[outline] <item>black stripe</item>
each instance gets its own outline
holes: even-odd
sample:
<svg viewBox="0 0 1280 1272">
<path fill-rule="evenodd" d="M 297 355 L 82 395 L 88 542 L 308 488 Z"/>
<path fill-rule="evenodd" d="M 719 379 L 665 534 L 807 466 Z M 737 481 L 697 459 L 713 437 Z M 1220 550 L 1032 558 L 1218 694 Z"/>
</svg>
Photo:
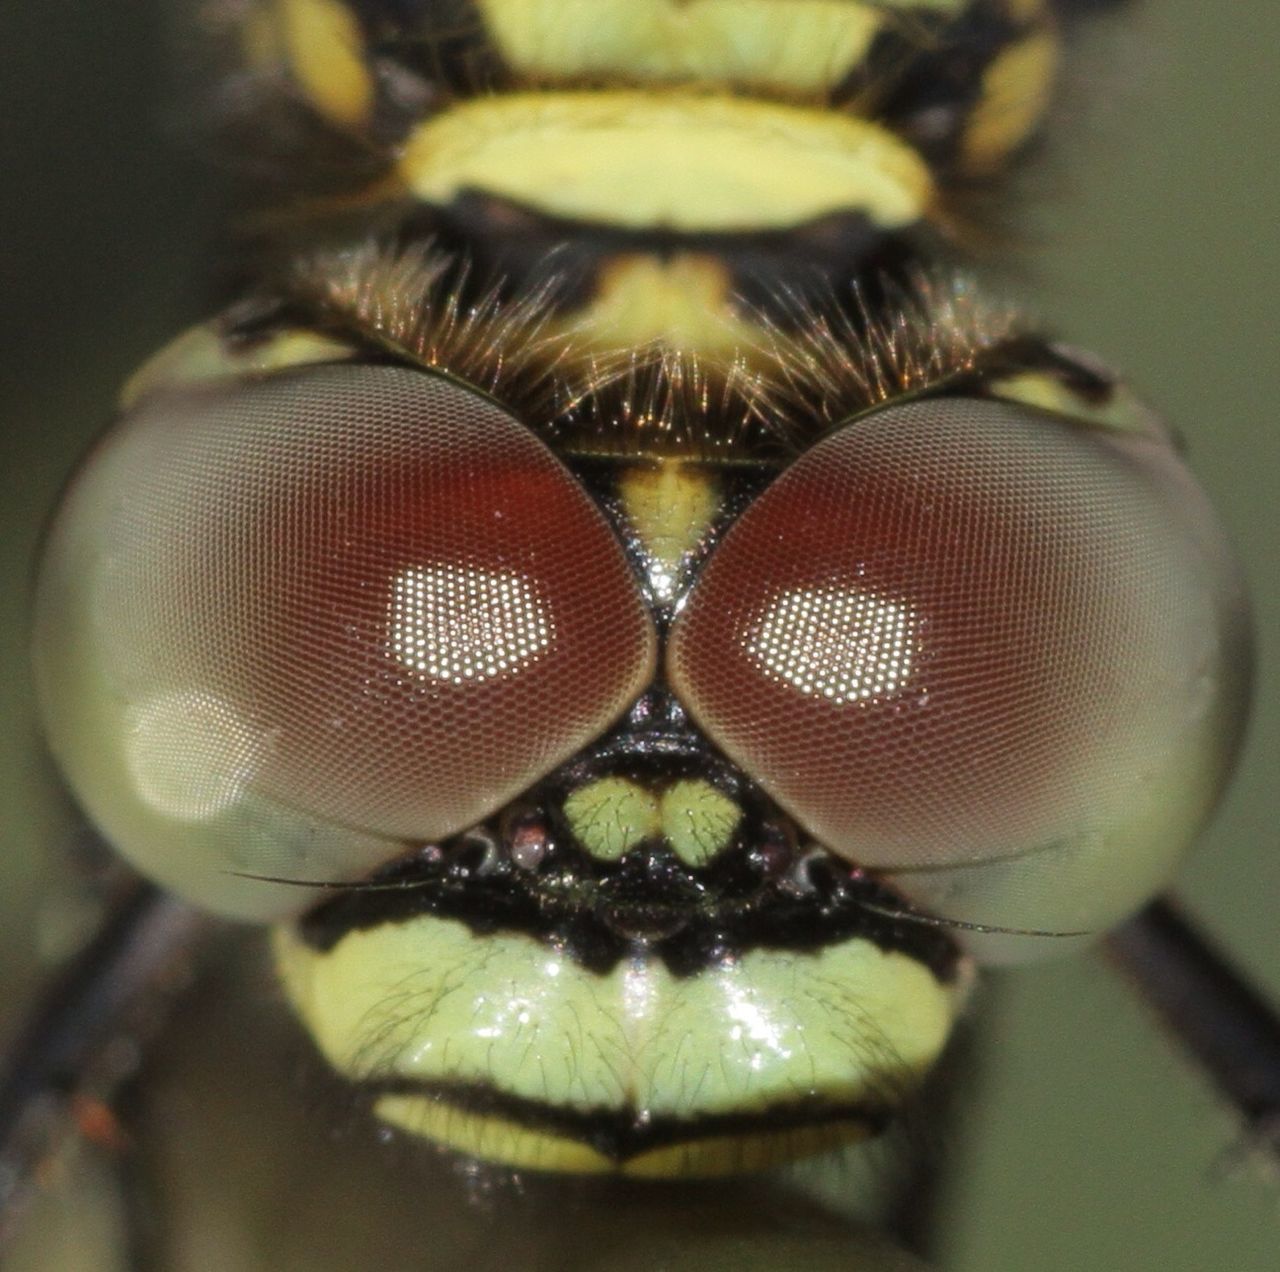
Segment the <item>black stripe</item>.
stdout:
<svg viewBox="0 0 1280 1272">
<path fill-rule="evenodd" d="M 855 208 L 792 225 L 758 230 L 685 232 L 659 226 L 635 228 L 549 216 L 536 208 L 478 190 L 470 190 L 443 206 L 425 205 L 402 221 L 397 234 L 400 245 L 430 240 L 466 263 L 456 280 L 463 293 L 485 294 L 495 287 L 512 296 L 551 284 L 556 307 L 568 312 L 595 299 L 601 271 L 620 256 L 647 255 L 664 260 L 678 254 L 702 254 L 724 262 L 734 296 L 786 328 L 794 324 L 797 311 L 821 304 L 859 278 L 903 274 L 904 263 L 915 256 L 908 231 L 888 233 Z"/>
<path fill-rule="evenodd" d="M 953 981 L 960 961 L 957 947 L 945 929 L 885 914 L 905 908 L 898 895 L 831 856 L 819 855 L 803 862 L 804 887 L 797 888 L 794 873 L 779 880 L 754 881 L 751 848 L 727 854 L 705 871 L 689 872 L 661 847 L 644 845 L 607 867 L 576 855 L 557 872 L 531 875 L 502 858 L 481 864 L 465 842 L 394 863 L 363 887 L 344 892 L 304 915 L 298 924 L 299 939 L 317 954 L 331 951 L 349 934 L 428 917 L 460 922 L 478 936 L 515 932 L 546 943 L 592 973 L 606 976 L 623 961 L 639 956 L 660 960 L 675 977 L 692 977 L 731 958 L 759 949 L 806 955 L 859 937 L 919 961 L 943 984 Z"/>
<path fill-rule="evenodd" d="M 470 1115 L 499 1117 L 517 1126 L 581 1142 L 609 1160 L 621 1164 L 638 1155 L 664 1147 L 719 1138 L 773 1135 L 847 1122 L 858 1122 L 872 1135 L 880 1133 L 890 1120 L 895 1104 L 886 1088 L 885 1102 L 829 1102 L 819 1098 L 775 1105 L 756 1113 L 707 1114 L 690 1118 L 644 1116 L 633 1106 L 578 1111 L 518 1097 L 485 1085 L 421 1082 L 408 1078 L 359 1083 L 359 1090 L 373 1099 L 384 1096 L 418 1096 L 448 1105 Z"/>
</svg>

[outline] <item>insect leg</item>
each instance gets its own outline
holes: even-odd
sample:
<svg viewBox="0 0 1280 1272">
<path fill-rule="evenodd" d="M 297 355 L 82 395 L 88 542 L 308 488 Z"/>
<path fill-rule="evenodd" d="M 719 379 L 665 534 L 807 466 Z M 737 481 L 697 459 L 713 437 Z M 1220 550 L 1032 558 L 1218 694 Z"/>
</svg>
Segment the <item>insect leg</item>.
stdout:
<svg viewBox="0 0 1280 1272">
<path fill-rule="evenodd" d="M 190 981 L 189 951 L 212 921 L 152 885 L 138 881 L 114 907 L 90 940 L 57 974 L 31 1014 L 30 1024 L 12 1047 L 0 1072 L 0 1247 L 11 1230 L 39 1168 L 74 1125 L 109 1142 L 112 1120 L 106 1102 L 136 1066 L 138 1036 L 153 1032 L 169 1000 Z"/>
<path fill-rule="evenodd" d="M 1108 937 L 1107 949 L 1120 970 L 1130 979 L 1179 1043 L 1191 1053 L 1223 1096 L 1244 1120 L 1249 1138 L 1280 1160 L 1280 1016 L 1274 1006 L 1200 933 L 1168 898 L 1158 898 Z"/>
</svg>

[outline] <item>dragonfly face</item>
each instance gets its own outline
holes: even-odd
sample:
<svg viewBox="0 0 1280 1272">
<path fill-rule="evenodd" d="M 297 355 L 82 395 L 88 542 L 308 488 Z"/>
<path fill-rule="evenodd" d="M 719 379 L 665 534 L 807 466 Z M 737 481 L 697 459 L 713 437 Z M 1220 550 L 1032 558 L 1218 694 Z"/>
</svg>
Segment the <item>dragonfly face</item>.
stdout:
<svg viewBox="0 0 1280 1272">
<path fill-rule="evenodd" d="M 148 874 L 220 913 L 282 922 L 275 948 L 286 991 L 333 1066 L 370 1086 L 382 1118 L 484 1160 L 551 1170 L 695 1175 L 757 1168 L 860 1136 L 884 1122 L 941 1051 L 976 956 L 999 958 L 1026 935 L 964 934 L 963 924 L 1082 934 L 1110 924 L 1151 894 L 1207 813 L 1235 753 L 1247 666 L 1239 587 L 1215 521 L 1162 431 L 1109 374 L 976 303 L 969 284 L 922 266 L 918 241 L 943 224 L 947 183 L 976 177 L 1022 143 L 1036 119 L 1054 46 L 1050 16 L 1036 5 L 929 7 L 930 43 L 857 5 L 602 6 L 595 26 L 563 21 L 563 6 L 482 4 L 460 50 L 378 12 L 331 4 L 264 6 L 249 43 L 331 124 L 396 145 L 388 174 L 401 208 L 385 240 L 324 243 L 241 308 L 186 338 L 131 383 L 122 419 L 75 482 L 49 543 L 36 641 L 50 739 L 77 793 L 103 831 Z M 683 10 L 758 36 L 724 51 Z M 968 72 L 950 91 L 933 58 Z M 466 96 L 466 75 L 502 91 Z"/>
</svg>

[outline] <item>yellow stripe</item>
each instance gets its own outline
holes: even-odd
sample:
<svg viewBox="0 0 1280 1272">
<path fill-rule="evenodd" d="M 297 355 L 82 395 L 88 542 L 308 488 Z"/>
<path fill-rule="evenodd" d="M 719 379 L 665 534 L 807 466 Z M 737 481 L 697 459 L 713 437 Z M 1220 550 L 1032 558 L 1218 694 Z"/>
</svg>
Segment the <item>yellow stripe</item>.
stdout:
<svg viewBox="0 0 1280 1272">
<path fill-rule="evenodd" d="M 865 1122 L 848 1120 L 771 1132 L 690 1139 L 652 1149 L 619 1162 L 573 1138 L 531 1128 L 503 1118 L 466 1112 L 438 1099 L 420 1096 L 385 1096 L 376 1101 L 373 1112 L 381 1120 L 412 1134 L 426 1138 L 459 1153 L 512 1168 L 579 1175 L 613 1173 L 642 1178 L 706 1178 L 756 1172 L 838 1148 L 865 1138 L 869 1131 Z"/>
<path fill-rule="evenodd" d="M 670 599 L 689 554 L 695 550 L 708 529 L 720 506 L 720 489 L 715 475 L 706 469 L 672 459 L 626 468 L 618 478 L 618 492 L 627 522 L 649 556 L 664 567 L 669 584 L 663 599 Z"/>
<path fill-rule="evenodd" d="M 277 0 L 287 56 L 291 72 L 300 89 L 320 112 L 339 125 L 353 127 L 367 123 L 374 106 L 374 87 L 364 60 L 363 37 L 356 19 L 341 0 Z"/>
<path fill-rule="evenodd" d="M 900 229 L 923 218 L 934 194 L 928 168 L 914 150 L 871 122 L 815 110 L 719 95 L 626 91 L 525 93 L 469 101 L 419 126 L 405 144 L 399 171 L 408 188 L 422 200 L 443 204 L 470 189 L 513 200 L 553 216 L 635 229 L 666 228 L 683 231 L 744 231 L 786 227 L 840 211 L 861 211 L 882 229 Z"/>
<path fill-rule="evenodd" d="M 545 79 L 579 79 L 609 76 L 640 82 L 682 81 L 727 82 L 792 94 L 815 94 L 830 90 L 863 60 L 872 41 L 889 19 L 883 7 L 844 0 L 650 0 L 479 0 L 479 6 L 492 40 L 508 65 L 525 75 Z M 931 4 L 915 6 L 954 12 L 964 0 L 936 0 Z"/>
<path fill-rule="evenodd" d="M 599 273 L 594 294 L 586 305 L 565 315 L 558 325 L 580 346 L 587 344 L 607 350 L 644 348 L 656 342 L 704 356 L 728 356 L 763 345 L 767 334 L 738 313 L 732 299 L 732 280 L 723 259 L 698 253 L 679 253 L 666 259 L 648 254 L 626 254 L 606 262 Z"/>
<path fill-rule="evenodd" d="M 355 356 L 357 348 L 311 331 L 292 328 L 283 329 L 260 341 L 241 344 L 227 341 L 216 323 L 207 323 L 187 330 L 149 358 L 124 384 L 117 407 L 122 410 L 130 409 L 143 397 L 152 392 L 191 388 L 230 378 L 252 376 L 324 362 L 344 361 Z"/>
<path fill-rule="evenodd" d="M 1046 371 L 1026 371 L 992 381 L 987 390 L 1004 400 L 1014 401 L 1067 416 L 1078 423 L 1167 440 L 1167 430 L 1154 411 L 1134 395 L 1127 385 L 1116 383 L 1103 402 L 1095 403 L 1083 394 L 1075 391 L 1061 379 Z"/>
<path fill-rule="evenodd" d="M 379 1119 L 414 1135 L 421 1136 L 459 1153 L 512 1168 L 575 1174 L 598 1174 L 618 1169 L 612 1161 L 580 1141 L 525 1127 L 502 1118 L 465 1112 L 442 1101 L 420 1096 L 387 1096 L 375 1101 L 374 1113 Z"/>
<path fill-rule="evenodd" d="M 993 60 L 983 75 L 981 97 L 974 107 L 964 134 L 962 152 L 966 169 L 972 173 L 985 173 L 995 168 L 1031 135 L 1047 109 L 1057 71 L 1059 48 L 1057 37 L 1052 31 L 1044 30 L 1031 35 L 1009 47 Z"/>
</svg>

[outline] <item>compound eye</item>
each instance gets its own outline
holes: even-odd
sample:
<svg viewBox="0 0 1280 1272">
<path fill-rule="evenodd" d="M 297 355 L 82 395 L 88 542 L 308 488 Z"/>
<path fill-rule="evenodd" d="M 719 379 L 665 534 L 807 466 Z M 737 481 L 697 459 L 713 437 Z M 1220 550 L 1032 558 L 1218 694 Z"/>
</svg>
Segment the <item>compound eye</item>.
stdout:
<svg viewBox="0 0 1280 1272">
<path fill-rule="evenodd" d="M 52 531 L 39 587 L 36 647 L 38 682 L 53 748 L 91 817 L 140 868 L 209 907 L 257 917 L 300 906 L 311 896 L 239 878 L 235 872 L 313 879 L 352 878 L 412 843 L 454 833 L 490 813 L 604 730 L 649 681 L 655 656 L 655 635 L 617 539 L 578 483 L 538 438 L 489 399 L 452 381 L 400 367 L 331 367 L 145 402 L 106 439 L 74 484 Z"/>
<path fill-rule="evenodd" d="M 677 693 L 711 737 L 821 841 L 852 861 L 892 871 L 929 873 L 929 903 L 946 906 L 945 872 L 996 859 L 1035 859 L 1036 867 L 1011 874 L 1008 893 L 965 878 L 978 922 L 1088 926 L 1124 912 L 1155 887 L 1203 820 L 1231 762 L 1243 713 L 1249 642 L 1238 580 L 1211 509 L 1176 455 L 1160 438 L 1099 429 L 1026 408 L 978 400 L 940 400 L 890 407 L 847 426 L 809 450 L 749 507 L 712 557 L 675 625 L 669 649 L 669 674 Z"/>
</svg>

